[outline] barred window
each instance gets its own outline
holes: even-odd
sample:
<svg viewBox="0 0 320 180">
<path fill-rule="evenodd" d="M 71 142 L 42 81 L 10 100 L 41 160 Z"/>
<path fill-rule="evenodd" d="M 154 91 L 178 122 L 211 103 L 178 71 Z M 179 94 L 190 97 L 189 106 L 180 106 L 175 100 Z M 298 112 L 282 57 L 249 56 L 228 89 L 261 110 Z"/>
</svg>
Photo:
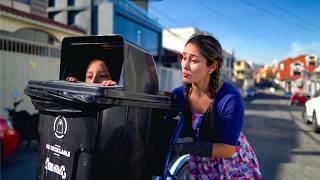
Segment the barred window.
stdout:
<svg viewBox="0 0 320 180">
<path fill-rule="evenodd" d="M 13 52 L 20 53 L 36 55 L 43 56 L 56 57 L 60 57 L 60 48 L 51 47 L 43 45 L 36 44 L 24 42 L 20 42 L 17 40 L 6 39 L 0 38 L 0 50 Z"/>
</svg>

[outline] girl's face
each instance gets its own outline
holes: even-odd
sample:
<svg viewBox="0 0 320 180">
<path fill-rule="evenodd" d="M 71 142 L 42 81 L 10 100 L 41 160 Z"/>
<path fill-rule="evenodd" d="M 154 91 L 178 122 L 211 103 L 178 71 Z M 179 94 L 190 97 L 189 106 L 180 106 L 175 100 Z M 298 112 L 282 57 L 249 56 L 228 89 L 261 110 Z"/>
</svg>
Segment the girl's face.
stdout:
<svg viewBox="0 0 320 180">
<path fill-rule="evenodd" d="M 93 60 L 89 65 L 86 74 L 86 78 L 85 82 L 96 83 L 100 83 L 103 81 L 107 80 L 111 80 L 111 77 L 108 68 L 104 62 L 100 60 Z"/>
<path fill-rule="evenodd" d="M 209 83 L 210 79 L 210 73 L 212 73 L 214 69 L 213 66 L 208 66 L 206 63 L 206 59 L 200 53 L 198 49 L 194 44 L 188 43 L 185 47 L 181 57 L 182 77 L 182 81 L 185 83 L 198 83 L 202 82 L 205 83 Z"/>
</svg>

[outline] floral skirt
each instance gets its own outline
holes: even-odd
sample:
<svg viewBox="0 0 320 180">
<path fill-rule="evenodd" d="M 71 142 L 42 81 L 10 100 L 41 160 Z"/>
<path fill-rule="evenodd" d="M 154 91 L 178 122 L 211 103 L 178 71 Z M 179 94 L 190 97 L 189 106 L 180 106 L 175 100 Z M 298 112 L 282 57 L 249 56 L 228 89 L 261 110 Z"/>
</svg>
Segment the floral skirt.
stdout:
<svg viewBox="0 0 320 180">
<path fill-rule="evenodd" d="M 190 155 L 189 166 L 190 171 L 189 172 L 189 179 L 196 180 L 201 180 L 199 179 L 208 180 L 243 179 L 251 179 L 258 180 L 262 179 L 260 170 L 259 169 L 259 165 L 256 156 L 247 140 L 245 136 L 241 133 L 238 140 L 238 145 L 235 152 L 233 156 L 229 158 L 211 158 L 201 157 Z"/>
</svg>

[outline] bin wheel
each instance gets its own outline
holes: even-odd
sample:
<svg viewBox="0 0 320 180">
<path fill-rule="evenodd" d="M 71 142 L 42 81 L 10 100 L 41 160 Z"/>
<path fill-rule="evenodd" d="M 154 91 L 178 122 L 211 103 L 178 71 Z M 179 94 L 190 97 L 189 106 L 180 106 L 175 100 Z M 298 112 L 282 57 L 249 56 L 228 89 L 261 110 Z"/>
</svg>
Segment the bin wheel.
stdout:
<svg viewBox="0 0 320 180">
<path fill-rule="evenodd" d="M 179 180 L 183 180 L 188 179 L 189 175 L 189 164 L 188 162 L 190 158 L 190 157 L 189 153 L 178 158 L 173 164 L 170 169 L 170 173 Z"/>
</svg>

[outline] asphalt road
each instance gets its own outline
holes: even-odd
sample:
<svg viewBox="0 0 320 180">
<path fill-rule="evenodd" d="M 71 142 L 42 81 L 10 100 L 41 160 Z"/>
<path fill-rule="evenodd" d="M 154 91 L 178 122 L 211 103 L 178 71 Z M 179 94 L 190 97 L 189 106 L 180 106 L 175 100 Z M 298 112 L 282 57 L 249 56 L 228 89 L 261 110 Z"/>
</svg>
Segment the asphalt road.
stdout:
<svg viewBox="0 0 320 180">
<path fill-rule="evenodd" d="M 19 147 L 17 151 L 1 159 L 1 180 L 35 180 L 36 178 L 36 168 L 38 157 L 38 145 L 36 141 L 34 140 L 26 150 L 26 142 L 22 143 Z"/>
<path fill-rule="evenodd" d="M 296 180 L 306 179 L 310 180 L 315 179 L 320 179 L 320 134 L 316 134 L 311 131 L 311 127 L 302 121 L 301 114 L 304 106 L 290 107 L 288 99 L 282 99 L 280 95 L 275 95 L 259 93 L 256 97 L 248 100 L 246 100 L 245 122 L 243 131 L 252 145 L 260 163 L 263 179 Z"/>
<path fill-rule="evenodd" d="M 290 107 L 288 101 L 277 95 L 259 93 L 256 97 L 245 100 L 246 106 L 246 116 L 243 130 L 254 150 L 258 158 L 261 168 L 263 179 L 271 180 L 275 179 L 280 180 L 320 179 L 320 134 L 311 133 L 311 128 L 302 121 L 301 116 L 302 107 Z M 36 165 L 38 157 L 37 143 L 33 142 L 27 150 L 22 145 L 16 152 L 1 159 L 1 180 L 30 180 L 36 179 Z"/>
</svg>

